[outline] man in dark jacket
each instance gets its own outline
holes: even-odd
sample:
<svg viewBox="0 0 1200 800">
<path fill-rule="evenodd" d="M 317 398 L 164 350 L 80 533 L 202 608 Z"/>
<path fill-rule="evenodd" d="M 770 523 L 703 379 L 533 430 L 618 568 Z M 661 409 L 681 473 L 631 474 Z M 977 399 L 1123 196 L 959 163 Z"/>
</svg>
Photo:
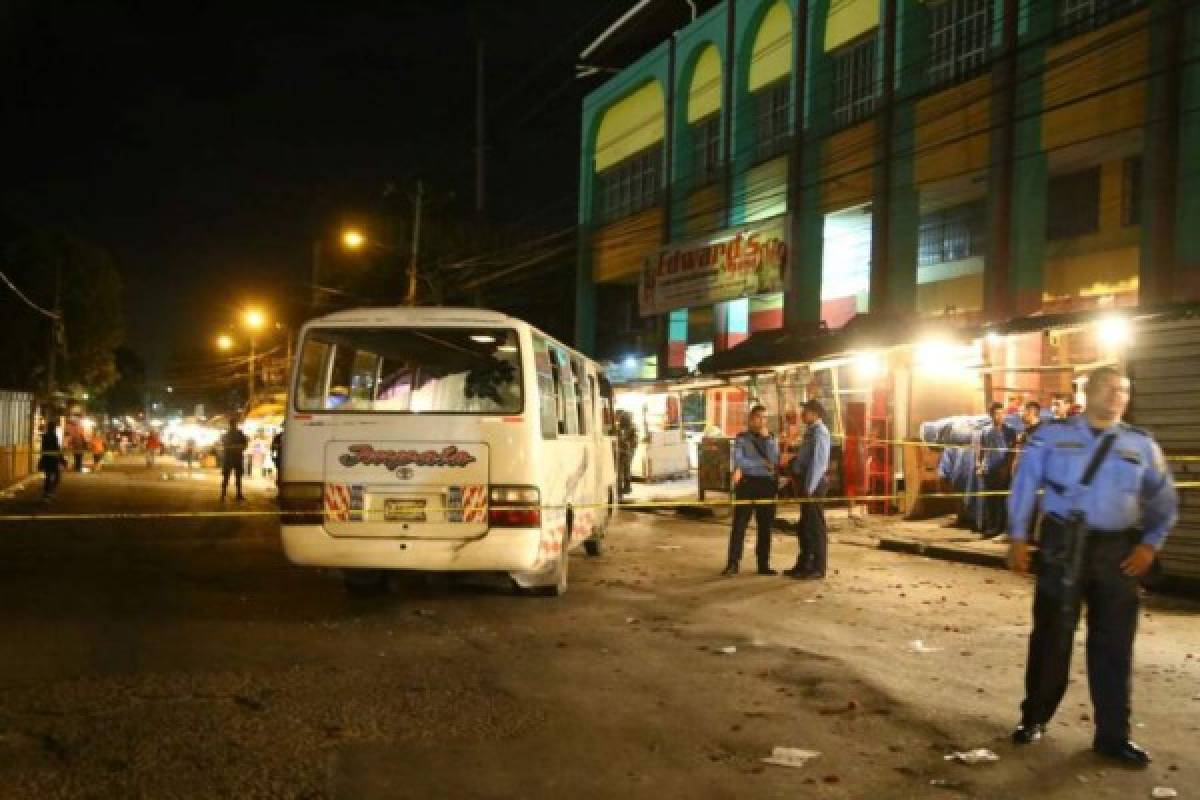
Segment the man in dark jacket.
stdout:
<svg viewBox="0 0 1200 800">
<path fill-rule="evenodd" d="M 229 429 L 222 437 L 222 467 L 221 502 L 226 499 L 228 485 L 231 473 L 235 475 L 236 495 L 236 500 L 240 501 L 244 500 L 242 485 L 244 466 L 244 456 L 248 443 L 247 437 L 239 428 L 236 416 L 229 419 Z"/>
<path fill-rule="evenodd" d="M 67 464 L 58 436 L 57 429 L 59 422 L 57 418 L 47 418 L 46 426 L 41 438 L 41 454 L 38 465 L 39 470 L 44 473 L 43 499 L 48 502 L 52 499 L 61 480 L 62 469 Z"/>
</svg>

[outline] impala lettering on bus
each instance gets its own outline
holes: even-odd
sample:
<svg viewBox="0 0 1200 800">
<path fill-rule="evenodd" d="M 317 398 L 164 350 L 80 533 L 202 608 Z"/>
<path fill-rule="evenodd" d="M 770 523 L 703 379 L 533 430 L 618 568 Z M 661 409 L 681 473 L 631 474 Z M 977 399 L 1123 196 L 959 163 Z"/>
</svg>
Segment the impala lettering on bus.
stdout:
<svg viewBox="0 0 1200 800">
<path fill-rule="evenodd" d="M 393 449 L 378 449 L 368 444 L 355 444 L 348 447 L 348 452 L 339 457 L 339 462 L 343 467 L 366 466 L 382 466 L 391 471 L 397 471 L 414 466 L 427 467 L 452 467 L 463 468 L 477 461 L 475 456 L 452 445 L 447 446 L 439 450 Z"/>
</svg>

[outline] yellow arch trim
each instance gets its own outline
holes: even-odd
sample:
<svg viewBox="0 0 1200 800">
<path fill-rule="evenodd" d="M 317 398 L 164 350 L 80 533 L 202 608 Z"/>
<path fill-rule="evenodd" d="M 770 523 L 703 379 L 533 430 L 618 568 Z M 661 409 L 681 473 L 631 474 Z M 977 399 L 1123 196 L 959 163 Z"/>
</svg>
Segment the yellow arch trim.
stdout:
<svg viewBox="0 0 1200 800">
<path fill-rule="evenodd" d="M 748 79 L 748 89 L 752 92 L 792 73 L 792 48 L 793 26 L 791 12 L 786 2 L 779 0 L 768 11 L 762 21 L 753 44 Z"/>
<path fill-rule="evenodd" d="M 599 172 L 662 140 L 665 134 L 665 106 L 662 88 L 657 81 L 651 81 L 611 106 L 604 114 L 597 132 L 595 156 L 595 170 Z"/>
<path fill-rule="evenodd" d="M 826 53 L 837 48 L 879 26 L 880 22 L 880 8 L 881 0 L 831 0 L 827 18 L 827 25 L 824 45 Z"/>
<path fill-rule="evenodd" d="M 721 60 L 719 52 L 714 45 L 710 44 L 703 49 L 696 63 L 693 73 L 688 96 L 687 119 L 690 124 L 720 110 L 722 92 L 721 69 Z"/>
</svg>

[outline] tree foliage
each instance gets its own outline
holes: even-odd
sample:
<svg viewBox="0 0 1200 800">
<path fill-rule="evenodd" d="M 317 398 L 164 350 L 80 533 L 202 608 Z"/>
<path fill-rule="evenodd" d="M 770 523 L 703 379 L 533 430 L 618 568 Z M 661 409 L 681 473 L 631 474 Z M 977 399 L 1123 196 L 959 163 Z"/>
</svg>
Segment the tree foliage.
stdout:
<svg viewBox="0 0 1200 800">
<path fill-rule="evenodd" d="M 0 268 L 32 302 L 48 310 L 55 306 L 55 283 L 60 280 L 63 335 L 59 337 L 56 374 L 57 386 L 100 393 L 113 384 L 118 376 L 114 352 L 123 337 L 122 286 L 120 274 L 109 254 L 102 247 L 62 232 L 0 220 Z M 7 287 L 0 286 L 0 329 L 6 342 L 20 343 L 20 347 L 12 347 L 0 363 L 0 384 L 11 388 L 44 389 L 46 382 L 46 366 L 52 331 L 52 322 L 20 299 Z"/>
</svg>

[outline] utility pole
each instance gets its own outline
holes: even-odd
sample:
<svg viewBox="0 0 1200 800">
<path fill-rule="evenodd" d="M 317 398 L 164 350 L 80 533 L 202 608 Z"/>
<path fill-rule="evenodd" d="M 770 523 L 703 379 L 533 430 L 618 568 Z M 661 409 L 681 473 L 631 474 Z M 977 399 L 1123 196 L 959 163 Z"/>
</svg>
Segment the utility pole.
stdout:
<svg viewBox="0 0 1200 800">
<path fill-rule="evenodd" d="M 321 238 L 315 238 L 312 244 L 311 273 L 311 302 L 313 313 L 316 314 L 320 309 L 321 291 L 319 285 L 319 278 L 323 253 L 323 244 Z"/>
<path fill-rule="evenodd" d="M 57 388 L 56 381 L 57 358 L 62 322 L 61 294 L 62 284 L 62 260 L 56 260 L 55 275 L 54 302 L 53 306 L 54 316 L 51 322 L 48 346 L 47 361 L 47 400 L 52 406 Z M 69 258 L 69 250 L 64 250 L 64 258 Z"/>
<path fill-rule="evenodd" d="M 410 306 L 416 306 L 417 288 L 417 265 L 419 248 L 421 217 L 424 191 L 422 181 L 418 180 L 414 208 L 414 221 L 410 261 L 408 269 L 405 305 Z"/>
<path fill-rule="evenodd" d="M 248 370 L 248 389 L 246 409 L 247 416 L 252 412 L 254 405 L 255 383 L 256 337 L 252 332 L 250 335 L 250 352 Z"/>
<path fill-rule="evenodd" d="M 482 215 L 485 208 L 485 125 L 484 42 L 480 38 L 477 42 L 476 55 L 476 78 L 477 82 L 476 93 L 476 213 Z"/>
</svg>

